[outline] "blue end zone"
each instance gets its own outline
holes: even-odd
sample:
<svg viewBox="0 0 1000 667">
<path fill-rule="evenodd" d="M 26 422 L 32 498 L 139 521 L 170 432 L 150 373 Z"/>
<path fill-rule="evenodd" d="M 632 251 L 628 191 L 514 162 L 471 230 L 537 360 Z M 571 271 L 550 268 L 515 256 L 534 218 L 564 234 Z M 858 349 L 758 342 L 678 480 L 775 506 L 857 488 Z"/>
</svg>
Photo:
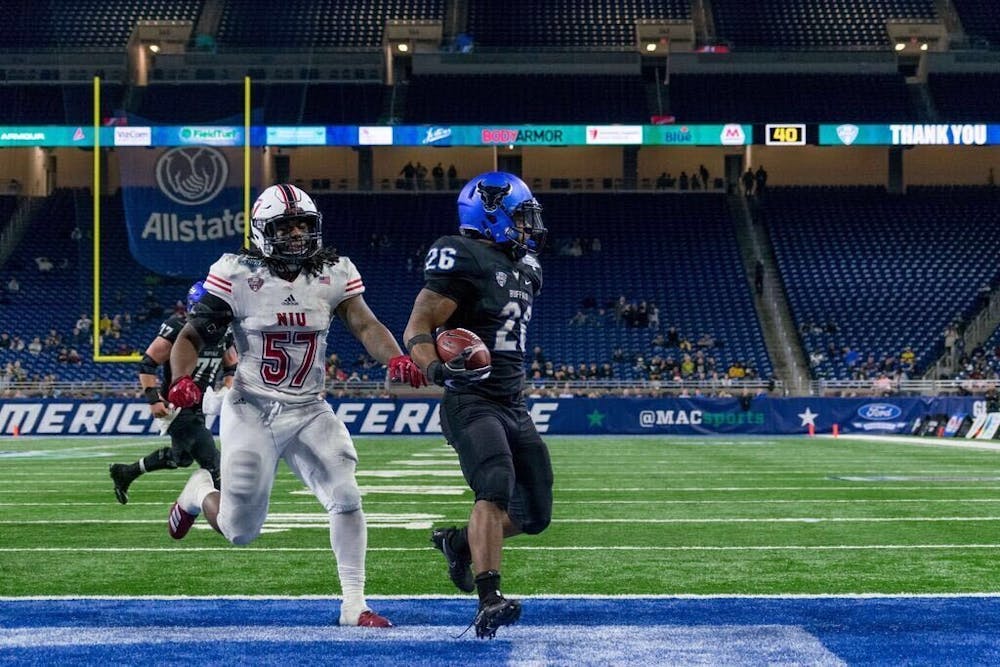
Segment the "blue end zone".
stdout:
<svg viewBox="0 0 1000 667">
<path fill-rule="evenodd" d="M 338 601 L 323 599 L 161 599 L 0 600 L 0 662 L 44 664 L 151 663 L 328 663 L 345 659 L 351 664 L 554 664 L 663 663 L 750 664 L 836 664 L 841 663 L 1000 664 L 1000 597 L 754 598 L 526 598 L 521 623 L 501 630 L 494 641 L 477 641 L 471 631 L 460 639 L 453 638 L 469 625 L 476 602 L 471 598 L 371 599 L 372 607 L 395 621 L 397 628 L 382 630 L 336 627 Z"/>
</svg>

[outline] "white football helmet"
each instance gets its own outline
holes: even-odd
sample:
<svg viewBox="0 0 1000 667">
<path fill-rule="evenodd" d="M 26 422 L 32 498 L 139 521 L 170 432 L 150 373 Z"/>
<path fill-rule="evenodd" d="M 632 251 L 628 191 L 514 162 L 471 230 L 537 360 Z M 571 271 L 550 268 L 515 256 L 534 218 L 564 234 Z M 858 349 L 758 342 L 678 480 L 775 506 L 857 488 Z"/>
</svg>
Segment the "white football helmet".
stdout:
<svg viewBox="0 0 1000 667">
<path fill-rule="evenodd" d="M 322 247 L 322 217 L 311 197 L 298 187 L 290 184 L 278 184 L 266 188 L 255 201 L 251 214 L 251 238 L 264 257 L 277 259 L 285 262 L 298 263 L 316 254 Z M 298 236 L 289 234 L 289 224 L 294 223 L 307 223 L 307 230 Z"/>
</svg>

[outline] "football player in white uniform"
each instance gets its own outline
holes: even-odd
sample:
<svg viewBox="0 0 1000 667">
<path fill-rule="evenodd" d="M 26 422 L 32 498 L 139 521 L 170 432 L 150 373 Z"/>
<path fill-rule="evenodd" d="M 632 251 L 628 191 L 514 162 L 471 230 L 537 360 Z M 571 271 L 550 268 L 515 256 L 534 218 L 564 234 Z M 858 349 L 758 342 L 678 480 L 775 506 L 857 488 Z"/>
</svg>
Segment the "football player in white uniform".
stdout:
<svg viewBox="0 0 1000 667">
<path fill-rule="evenodd" d="M 201 394 L 191 377 L 199 349 L 232 327 L 240 364 L 221 410 L 221 492 L 216 490 L 209 475 L 199 471 L 192 475 L 169 514 L 169 533 L 176 539 L 184 538 L 199 513 L 232 544 L 247 544 L 261 534 L 279 459 L 284 459 L 296 476 L 312 491 L 330 515 L 330 542 L 336 559 L 343 597 L 339 621 L 344 626 L 390 627 L 390 621 L 368 608 L 364 594 L 367 530 L 355 474 L 357 454 L 349 432 L 324 398 L 324 366 L 327 332 L 336 314 L 373 357 L 388 366 L 390 380 L 422 386 L 426 379 L 364 302 L 364 281 L 351 261 L 322 246 L 322 217 L 311 197 L 294 185 L 282 184 L 265 188 L 253 206 L 251 224 L 252 248 L 239 254 L 226 254 L 213 264 L 205 281 L 207 292 L 193 310 L 170 352 L 173 382 L 167 398 L 176 406 L 196 404 Z"/>
</svg>

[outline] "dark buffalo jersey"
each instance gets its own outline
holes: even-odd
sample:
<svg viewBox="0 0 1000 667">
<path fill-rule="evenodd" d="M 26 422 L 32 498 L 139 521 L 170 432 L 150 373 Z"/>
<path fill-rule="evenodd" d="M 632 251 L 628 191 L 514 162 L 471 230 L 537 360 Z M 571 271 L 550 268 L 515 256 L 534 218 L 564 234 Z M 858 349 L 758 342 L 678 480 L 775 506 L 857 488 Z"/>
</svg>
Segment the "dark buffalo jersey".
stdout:
<svg viewBox="0 0 1000 667">
<path fill-rule="evenodd" d="M 524 382 L 524 359 L 527 327 L 532 315 L 533 300 L 542 287 L 542 271 L 536 256 L 531 253 L 516 261 L 499 246 L 461 236 L 443 236 L 435 242 L 426 255 L 424 270 L 426 288 L 454 300 L 458 306 L 444 328 L 465 328 L 477 334 L 491 351 L 492 371 L 488 379 L 459 390 L 499 398 L 514 396 L 522 390 Z"/>
<path fill-rule="evenodd" d="M 231 330 L 227 330 L 225 335 L 215 344 L 206 344 L 199 353 L 196 365 L 191 377 L 203 392 L 209 386 L 214 384 L 215 379 L 221 368 L 225 352 L 233 343 L 233 336 Z M 173 345 L 186 322 L 186 316 L 173 315 L 160 325 L 158 336 L 165 338 Z M 163 393 L 165 396 L 172 382 L 170 363 L 163 364 L 164 384 Z"/>
</svg>

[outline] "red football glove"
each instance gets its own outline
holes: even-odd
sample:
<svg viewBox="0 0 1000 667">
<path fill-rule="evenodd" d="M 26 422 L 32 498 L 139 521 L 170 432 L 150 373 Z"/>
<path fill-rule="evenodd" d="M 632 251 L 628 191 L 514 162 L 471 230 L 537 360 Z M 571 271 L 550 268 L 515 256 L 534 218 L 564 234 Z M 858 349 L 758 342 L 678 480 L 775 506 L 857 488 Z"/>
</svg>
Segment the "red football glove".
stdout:
<svg viewBox="0 0 1000 667">
<path fill-rule="evenodd" d="M 173 405 L 180 408 L 185 408 L 194 406 L 200 403 L 202 396 L 202 392 L 190 376 L 185 375 L 173 382 L 168 391 L 168 401 Z"/>
<path fill-rule="evenodd" d="M 415 388 L 427 385 L 427 381 L 423 373 L 420 369 L 412 360 L 409 355 L 400 355 L 390 359 L 388 364 L 389 374 L 389 378 L 391 382 L 408 383 Z"/>
</svg>

